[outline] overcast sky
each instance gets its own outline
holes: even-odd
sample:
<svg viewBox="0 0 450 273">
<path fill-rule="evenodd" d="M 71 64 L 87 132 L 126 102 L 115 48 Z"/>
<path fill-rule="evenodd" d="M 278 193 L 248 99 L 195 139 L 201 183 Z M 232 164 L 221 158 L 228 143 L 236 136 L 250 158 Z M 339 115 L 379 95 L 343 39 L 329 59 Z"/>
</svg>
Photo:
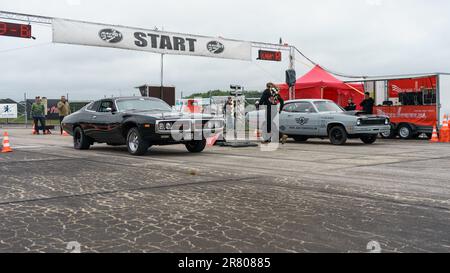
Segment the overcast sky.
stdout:
<svg viewBox="0 0 450 273">
<path fill-rule="evenodd" d="M 166 0 L 162 1 L 146 0 L 0 0 L 0 10 L 147 28 L 162 27 L 170 31 L 247 40 L 277 43 L 281 36 L 285 42 L 295 45 L 311 58 L 325 67 L 348 74 L 365 75 L 377 75 L 431 72 L 450 72 L 450 1 L 442 0 L 427 1 L 423 0 L 295 0 L 291 1 L 281 0 L 228 0 L 224 1 L 190 0 Z M 31 97 L 38 95 L 54 98 L 66 93 L 74 100 L 99 98 L 108 95 L 131 95 L 137 91 L 132 88 L 145 83 L 160 85 L 160 55 L 145 52 L 55 44 L 51 44 L 51 27 L 33 24 L 33 35 L 37 37 L 36 41 L 0 36 L 0 98 L 10 97 L 21 100 L 25 91 Z M 267 81 L 284 82 L 284 72 L 288 65 L 286 61 L 279 63 L 256 61 L 248 62 L 172 55 L 165 57 L 165 84 L 176 86 L 178 97 L 182 91 L 186 95 L 193 92 L 228 88 L 230 83 L 242 84 L 247 89 L 262 89 Z M 297 56 L 296 70 L 299 76 L 308 71 L 307 61 Z"/>
</svg>

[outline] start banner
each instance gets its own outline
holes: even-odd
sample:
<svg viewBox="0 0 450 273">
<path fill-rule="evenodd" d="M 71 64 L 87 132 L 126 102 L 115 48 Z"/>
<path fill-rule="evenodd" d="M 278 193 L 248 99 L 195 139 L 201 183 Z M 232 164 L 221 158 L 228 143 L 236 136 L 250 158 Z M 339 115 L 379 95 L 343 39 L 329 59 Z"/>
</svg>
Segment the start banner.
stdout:
<svg viewBox="0 0 450 273">
<path fill-rule="evenodd" d="M 252 49 L 251 42 L 238 41 L 220 38 L 168 32 L 109 25 L 100 24 L 60 19 L 54 19 L 52 23 L 53 33 L 53 42 L 57 43 L 116 48 L 151 52 L 163 54 L 169 54 L 199 56 L 218 58 L 244 60 L 251 61 L 252 57 Z"/>
<path fill-rule="evenodd" d="M 427 106 L 416 106 L 380 106 L 374 107 L 374 114 L 379 115 L 385 115 L 389 117 L 392 123 L 396 123 L 397 124 L 403 122 L 411 123 L 420 126 L 426 126 L 433 127 L 437 122 L 437 105 Z"/>
</svg>

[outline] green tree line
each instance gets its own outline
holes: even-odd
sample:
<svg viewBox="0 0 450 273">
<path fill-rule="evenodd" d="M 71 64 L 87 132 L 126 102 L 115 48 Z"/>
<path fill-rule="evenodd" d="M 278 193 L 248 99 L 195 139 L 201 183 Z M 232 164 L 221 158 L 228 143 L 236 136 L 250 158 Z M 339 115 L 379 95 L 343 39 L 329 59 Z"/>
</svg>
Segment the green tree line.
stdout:
<svg viewBox="0 0 450 273">
<path fill-rule="evenodd" d="M 216 90 L 212 90 L 205 92 L 195 93 L 189 96 L 185 97 L 185 99 L 198 98 L 208 98 L 216 96 L 231 96 L 231 95 L 230 91 Z M 260 98 L 262 94 L 262 92 L 258 91 L 244 91 L 244 96 L 245 94 L 246 98 Z"/>
</svg>

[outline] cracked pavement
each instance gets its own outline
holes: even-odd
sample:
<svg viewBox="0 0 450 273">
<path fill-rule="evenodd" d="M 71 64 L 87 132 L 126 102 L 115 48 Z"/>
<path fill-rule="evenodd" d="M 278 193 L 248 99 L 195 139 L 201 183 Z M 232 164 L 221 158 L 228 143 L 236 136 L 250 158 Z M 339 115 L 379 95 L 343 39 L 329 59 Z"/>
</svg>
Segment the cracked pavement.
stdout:
<svg viewBox="0 0 450 273">
<path fill-rule="evenodd" d="M 71 148 L 71 138 L 58 136 L 31 136 L 29 130 L 11 129 L 9 133 L 14 153 L 0 155 L 0 252 L 68 252 L 67 242 L 80 242 L 82 252 L 367 252 L 367 243 L 374 240 L 380 243 L 383 252 L 450 252 L 450 144 L 431 144 L 423 140 L 381 140 L 370 147 L 354 141 L 343 147 L 331 146 L 327 141 L 313 140 L 304 144 L 289 142 L 276 151 L 263 153 L 257 148 L 231 148 L 213 147 L 200 154 L 189 154 L 183 146 L 152 147 L 144 157 L 131 157 L 124 148 L 95 145 L 90 151 L 76 151 Z"/>
</svg>

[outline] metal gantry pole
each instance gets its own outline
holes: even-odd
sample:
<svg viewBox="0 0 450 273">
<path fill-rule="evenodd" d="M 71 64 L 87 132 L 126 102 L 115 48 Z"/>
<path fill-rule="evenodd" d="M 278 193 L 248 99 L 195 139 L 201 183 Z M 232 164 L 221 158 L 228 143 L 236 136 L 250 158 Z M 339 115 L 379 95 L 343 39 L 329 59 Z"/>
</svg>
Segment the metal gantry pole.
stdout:
<svg viewBox="0 0 450 273">
<path fill-rule="evenodd" d="M 27 127 L 28 123 L 28 119 L 27 104 L 27 95 L 25 91 L 24 96 L 24 107 L 25 111 L 24 109 L 25 117 L 25 129 L 29 128 Z"/>
<path fill-rule="evenodd" d="M 5 11 L 1 11 L 0 9 L 0 18 L 30 23 L 47 24 L 51 24 L 53 19 L 54 18 L 42 16 L 26 14 L 11 12 Z"/>
<path fill-rule="evenodd" d="M 160 89 L 161 99 L 164 100 L 164 93 L 163 95 L 164 89 L 164 54 L 161 54 L 161 63 L 160 80 Z"/>
<path fill-rule="evenodd" d="M 289 55 L 289 69 L 295 70 L 295 50 L 293 46 L 290 46 Z M 295 85 L 291 87 L 289 87 L 289 99 L 291 100 L 295 99 Z"/>
</svg>

